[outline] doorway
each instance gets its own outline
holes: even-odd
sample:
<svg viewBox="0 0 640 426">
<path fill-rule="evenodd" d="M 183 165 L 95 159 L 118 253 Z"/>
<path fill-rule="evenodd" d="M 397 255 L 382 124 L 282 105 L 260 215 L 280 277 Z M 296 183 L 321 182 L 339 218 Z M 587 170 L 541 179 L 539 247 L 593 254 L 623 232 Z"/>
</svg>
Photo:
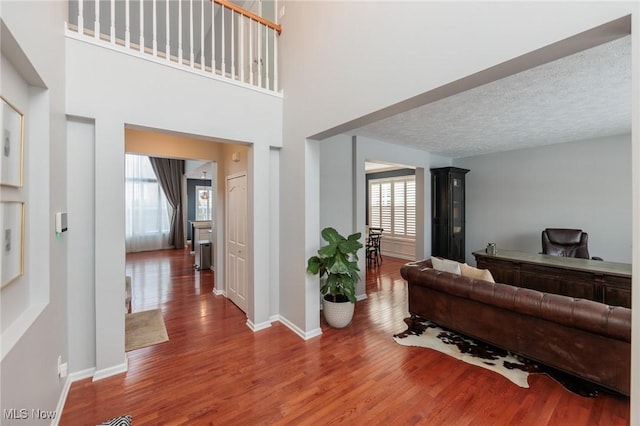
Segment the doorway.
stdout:
<svg viewBox="0 0 640 426">
<path fill-rule="evenodd" d="M 382 230 L 381 247 L 382 254 L 403 260 L 415 260 L 416 248 L 416 241 L 418 233 L 418 195 L 416 183 L 416 172 L 415 167 L 372 161 L 365 161 L 365 229 L 367 233 L 371 230 Z"/>
<path fill-rule="evenodd" d="M 212 224 L 211 243 L 211 250 L 213 257 L 211 264 L 214 271 L 214 294 L 229 297 L 226 281 L 228 277 L 227 271 L 226 244 L 227 240 L 225 215 L 227 199 L 225 189 L 226 175 L 243 174 L 245 178 L 244 190 L 246 196 L 247 192 L 248 159 L 249 145 L 224 142 L 209 138 L 202 138 L 190 135 L 167 133 L 160 130 L 139 129 L 127 126 L 125 130 L 125 152 L 151 156 L 177 158 L 185 160 L 193 165 L 193 177 L 202 178 L 204 170 L 208 181 L 211 177 L 212 186 L 211 191 L 208 195 L 213 198 L 210 211 Z M 248 235 L 249 223 L 245 214 L 243 242 L 245 246 L 243 253 L 247 253 L 250 248 Z M 242 294 L 247 294 L 250 289 L 248 280 L 249 274 L 246 272 Z M 185 177 L 184 199 L 187 199 L 187 178 Z M 186 212 L 188 208 L 186 201 L 183 206 Z M 245 196 L 244 204 L 246 210 L 247 202 Z M 184 234 L 189 234 L 186 228 Z"/>
</svg>

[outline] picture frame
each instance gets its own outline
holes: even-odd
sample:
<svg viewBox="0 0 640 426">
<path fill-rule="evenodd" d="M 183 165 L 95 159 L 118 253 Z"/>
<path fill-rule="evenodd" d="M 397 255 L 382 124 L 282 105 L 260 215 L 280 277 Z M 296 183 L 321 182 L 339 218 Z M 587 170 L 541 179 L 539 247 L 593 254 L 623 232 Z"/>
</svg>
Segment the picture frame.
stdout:
<svg viewBox="0 0 640 426">
<path fill-rule="evenodd" d="M 23 181 L 24 121 L 24 114 L 4 97 L 0 95 L 1 101 L 0 103 L 1 107 L 0 115 L 2 118 L 2 125 L 0 129 L 1 140 L 0 147 L 0 185 L 15 187 L 23 187 Z"/>
<path fill-rule="evenodd" d="M 0 288 L 4 287 L 24 274 L 24 202 L 8 202 L 2 201 L 0 204 L 0 247 L 1 267 Z"/>
</svg>

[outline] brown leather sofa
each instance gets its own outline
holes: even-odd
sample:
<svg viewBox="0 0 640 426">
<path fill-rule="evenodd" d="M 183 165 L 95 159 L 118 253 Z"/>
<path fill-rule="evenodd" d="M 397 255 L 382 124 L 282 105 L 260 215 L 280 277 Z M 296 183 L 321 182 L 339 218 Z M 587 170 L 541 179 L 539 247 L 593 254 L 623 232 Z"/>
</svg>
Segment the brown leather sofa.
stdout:
<svg viewBox="0 0 640 426">
<path fill-rule="evenodd" d="M 518 354 L 628 396 L 630 392 L 631 309 L 611 306 L 588 300 L 541 292 L 509 285 L 478 280 L 432 269 L 430 259 L 406 264 L 401 269 L 401 276 L 408 281 L 409 313 L 430 320 L 443 326 Z"/>
</svg>

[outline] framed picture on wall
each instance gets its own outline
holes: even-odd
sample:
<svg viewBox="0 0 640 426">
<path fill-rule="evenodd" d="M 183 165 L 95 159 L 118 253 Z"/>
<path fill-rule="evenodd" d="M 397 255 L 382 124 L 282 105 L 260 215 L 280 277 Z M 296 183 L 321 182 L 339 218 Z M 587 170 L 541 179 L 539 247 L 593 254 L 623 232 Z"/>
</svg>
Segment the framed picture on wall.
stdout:
<svg viewBox="0 0 640 426">
<path fill-rule="evenodd" d="M 0 202 L 0 236 L 2 245 L 0 246 L 1 258 L 1 274 L 0 287 L 4 287 L 22 275 L 24 271 L 24 203 L 20 202 L 3 202 Z"/>
<path fill-rule="evenodd" d="M 1 95 L 1 113 L 2 121 L 1 132 L 2 140 L 0 150 L 0 184 L 7 186 L 19 187 L 23 187 L 23 151 L 24 129 L 24 116 L 19 110 Z"/>
</svg>

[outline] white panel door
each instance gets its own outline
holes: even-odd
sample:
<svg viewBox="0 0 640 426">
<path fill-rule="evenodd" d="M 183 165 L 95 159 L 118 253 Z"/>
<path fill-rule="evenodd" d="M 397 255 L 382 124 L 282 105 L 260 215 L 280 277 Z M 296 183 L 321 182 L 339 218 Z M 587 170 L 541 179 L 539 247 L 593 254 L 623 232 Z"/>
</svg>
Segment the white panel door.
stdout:
<svg viewBox="0 0 640 426">
<path fill-rule="evenodd" d="M 248 253 L 247 240 L 247 180 L 246 173 L 227 177 L 226 183 L 227 207 L 226 217 L 227 253 L 227 295 L 245 314 L 248 308 L 247 293 L 247 257 Z"/>
</svg>

